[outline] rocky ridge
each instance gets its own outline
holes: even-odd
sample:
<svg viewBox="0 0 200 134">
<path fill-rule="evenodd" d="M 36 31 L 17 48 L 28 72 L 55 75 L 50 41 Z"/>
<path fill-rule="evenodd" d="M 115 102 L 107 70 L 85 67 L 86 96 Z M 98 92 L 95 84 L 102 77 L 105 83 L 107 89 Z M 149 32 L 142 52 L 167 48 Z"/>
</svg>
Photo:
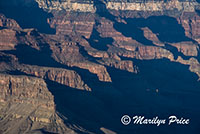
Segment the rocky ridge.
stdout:
<svg viewBox="0 0 200 134">
<path fill-rule="evenodd" d="M 106 122 L 98 125 L 96 117 L 100 117 L 102 113 L 107 114 L 103 109 L 107 98 L 111 104 L 113 100 L 123 100 L 120 95 L 122 85 L 124 93 L 126 89 L 123 79 L 127 80 L 127 76 L 134 77 L 132 82 L 142 93 L 144 84 L 145 92 L 147 87 L 154 87 L 155 83 L 151 84 L 146 77 L 144 83 L 138 86 L 135 80 L 140 80 L 141 74 L 145 69 L 137 62 L 142 61 L 146 62 L 151 61 L 167 60 L 167 64 L 171 63 L 186 67 L 188 72 L 200 78 L 199 47 L 199 16 L 198 9 L 199 3 L 195 1 L 182 1 L 174 0 L 165 2 L 161 1 L 148 1 L 144 3 L 135 1 L 127 2 L 111 1 L 96 3 L 92 1 L 60 1 L 36 0 L 39 7 L 54 15 L 46 21 L 49 25 L 56 30 L 56 34 L 48 34 L 42 33 L 36 28 L 31 28 L 23 29 L 14 19 L 6 18 L 6 15 L 0 15 L 0 80 L 1 91 L 0 102 L 1 109 L 0 128 L 1 132 L 12 134 L 13 132 L 22 133 L 32 133 L 39 131 L 42 133 L 48 132 L 55 133 L 109 133 L 121 132 L 114 128 L 110 127 Z M 16 121 L 21 123 L 9 128 Z M 156 30 L 150 23 L 160 27 Z M 97 8 L 98 4 L 102 4 L 101 9 Z M 166 38 L 166 34 L 162 32 L 162 30 L 168 34 L 169 38 Z M 106 15 L 100 14 L 103 9 Z M 123 78 L 116 82 L 117 77 Z M 115 76 L 113 71 L 120 75 Z M 101 113 L 98 116 L 92 113 Z M 196 78 L 193 83 L 198 83 Z M 103 99 L 102 96 L 109 97 Z M 91 116 L 95 119 L 91 121 Z M 94 101 L 95 105 L 90 104 Z M 115 83 L 119 83 L 116 87 Z M 112 92 L 111 96 L 109 92 Z M 169 78 L 174 79 L 174 77 Z"/>
<path fill-rule="evenodd" d="M 199 6 L 198 2 L 194 1 L 196 0 L 188 1 L 170 0 L 166 2 L 157 0 L 153 1 L 154 0 L 144 1 L 138 1 L 134 0 L 132 1 L 128 1 L 110 0 L 105 2 L 106 4 L 106 8 L 112 10 L 122 10 L 141 11 L 159 11 L 174 10 L 190 12 L 194 12 L 196 8 L 200 7 Z M 40 8 L 42 8 L 49 11 L 56 10 L 76 11 L 83 12 L 89 12 L 93 13 L 97 10 L 96 9 L 92 0 L 86 0 L 82 1 L 72 0 L 59 1 L 57 0 L 53 1 L 49 0 L 36 0 Z"/>
<path fill-rule="evenodd" d="M 38 129 L 38 127 L 43 129 L 44 128 L 51 128 L 51 126 L 55 125 L 64 126 L 61 119 L 57 116 L 55 109 L 54 98 L 50 92 L 49 92 L 46 84 L 44 80 L 33 77 L 23 76 L 1 75 L 3 74 L 0 75 L 1 97 L 1 103 L 0 107 L 1 115 L 0 123 L 1 127 L 0 129 L 1 133 L 10 133 L 8 134 L 17 133 L 33 133 L 35 132 L 30 132 L 30 130 Z M 72 133 L 73 131 L 69 129 L 65 128 L 65 132 L 67 132 Z M 60 133 L 63 133 L 63 131 L 58 129 L 56 132 L 60 131 Z M 56 130 L 51 130 L 52 132 Z"/>
</svg>

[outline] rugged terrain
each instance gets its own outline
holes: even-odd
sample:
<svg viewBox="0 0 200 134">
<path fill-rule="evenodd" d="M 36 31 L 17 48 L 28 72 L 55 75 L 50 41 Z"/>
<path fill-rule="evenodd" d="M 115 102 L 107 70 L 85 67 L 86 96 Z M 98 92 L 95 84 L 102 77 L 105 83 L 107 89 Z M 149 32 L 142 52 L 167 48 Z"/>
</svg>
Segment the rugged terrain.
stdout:
<svg viewBox="0 0 200 134">
<path fill-rule="evenodd" d="M 182 133 L 188 133 L 197 134 L 200 132 L 199 127 L 200 123 L 199 119 L 200 85 L 200 44 L 200 6 L 199 1 L 193 0 L 120 0 L 16 0 L 0 0 L 0 133 L 4 134 L 39 133 L 64 133 L 69 134 L 73 133 L 82 134 L 92 133 L 99 134 L 132 134 L 161 133 L 165 134 Z M 137 115 L 143 115 L 151 117 L 160 116 L 164 118 L 169 115 L 174 114 L 180 117 L 184 116 L 190 118 L 191 122 L 189 126 L 165 126 L 161 127 L 143 126 L 123 126 L 119 120 L 124 114 Z"/>
</svg>

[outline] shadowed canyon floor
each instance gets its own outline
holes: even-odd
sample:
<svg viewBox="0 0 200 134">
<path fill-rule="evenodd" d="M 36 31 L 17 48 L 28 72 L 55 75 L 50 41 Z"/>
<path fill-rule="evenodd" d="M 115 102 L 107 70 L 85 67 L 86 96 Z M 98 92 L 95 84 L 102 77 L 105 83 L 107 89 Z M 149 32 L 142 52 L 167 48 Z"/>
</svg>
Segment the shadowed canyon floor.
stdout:
<svg viewBox="0 0 200 134">
<path fill-rule="evenodd" d="M 37 133 L 48 134 L 145 134 L 149 133 L 156 134 L 175 134 L 179 133 L 186 134 L 200 134 L 199 124 L 200 110 L 199 106 L 200 98 L 200 56 L 199 44 L 200 42 L 199 1 L 181 1 L 177 0 L 171 1 L 157 1 L 153 2 L 145 1 L 140 1 L 141 4 L 139 9 L 135 8 L 138 2 L 132 1 L 125 2 L 126 6 L 123 6 L 124 2 L 120 1 L 89 0 L 81 1 L 76 0 L 72 1 L 30 0 L 9 0 L 11 1 L 1 0 L 0 5 L 0 115 L 0 133 L 5 134 L 20 134 L 24 133 L 31 134 Z M 171 115 L 190 119 L 190 125 L 162 125 L 158 127 L 155 125 L 136 125 L 132 123 L 126 126 L 121 123 L 120 119 L 125 114 L 132 116 L 136 115 L 150 118 L 157 117 L 166 119 Z M 152 12 L 148 9 L 153 5 Z M 156 9 L 159 4 L 160 9 Z M 121 6 L 117 6 L 120 2 Z"/>
</svg>

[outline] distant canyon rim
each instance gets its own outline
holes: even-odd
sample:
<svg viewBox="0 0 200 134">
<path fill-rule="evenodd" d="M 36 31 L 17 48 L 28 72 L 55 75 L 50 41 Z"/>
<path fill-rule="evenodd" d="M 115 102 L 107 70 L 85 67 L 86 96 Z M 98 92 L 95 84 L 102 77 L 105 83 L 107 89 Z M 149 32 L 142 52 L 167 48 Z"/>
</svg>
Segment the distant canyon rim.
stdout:
<svg viewBox="0 0 200 134">
<path fill-rule="evenodd" d="M 196 134 L 200 133 L 199 126 L 200 79 L 200 4 L 198 0 L 85 0 L 0 0 L 0 7 L 0 126 L 0 133 L 5 134 L 31 134 L 40 133 L 44 134 L 48 133 L 59 134 L 135 134 L 158 133 L 167 134 L 171 133 Z M 130 125 L 128 126 L 121 125 L 120 118 L 125 114 L 143 115 L 149 118 L 157 116 L 165 118 L 172 114 L 178 117 L 190 118 L 190 124 L 187 126 L 173 126 L 174 129 L 168 126 L 159 127 Z"/>
</svg>

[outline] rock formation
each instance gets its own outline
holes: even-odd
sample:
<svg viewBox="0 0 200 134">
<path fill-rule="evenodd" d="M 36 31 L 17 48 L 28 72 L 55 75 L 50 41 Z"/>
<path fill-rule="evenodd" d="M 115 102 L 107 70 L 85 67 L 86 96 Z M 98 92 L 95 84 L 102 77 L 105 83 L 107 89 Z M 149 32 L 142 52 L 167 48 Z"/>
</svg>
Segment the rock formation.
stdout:
<svg viewBox="0 0 200 134">
<path fill-rule="evenodd" d="M 154 107 L 156 106 L 165 110 L 162 106 L 167 106 L 165 99 L 173 102 L 178 101 L 170 110 L 177 106 L 177 111 L 185 108 L 191 116 L 199 109 L 194 108 L 199 100 L 199 94 L 200 66 L 200 53 L 199 49 L 200 37 L 200 5 L 198 1 L 194 0 L 169 0 L 165 1 L 161 0 L 120 0 L 52 0 L 13 0 L 9 3 L 4 0 L 0 3 L 0 121 L 0 133 L 4 134 L 38 133 L 68 133 L 66 134 L 81 133 L 86 134 L 101 133 L 110 134 L 115 133 L 124 134 L 129 133 L 118 122 L 123 112 L 124 107 L 133 107 L 126 109 L 139 113 L 142 111 L 150 113 L 150 106 Z M 21 8 L 20 13 L 26 12 L 30 7 L 32 17 L 26 20 L 26 16 L 23 16 L 26 23 L 22 23 L 23 21 L 14 13 Z M 33 21 L 35 18 L 40 18 L 41 22 Z M 190 100 L 194 106 L 192 109 L 189 104 Z M 10 7 L 14 8 L 11 11 L 5 10 Z M 159 96 L 164 104 L 160 104 Z M 145 133 L 145 129 L 137 132 Z M 186 97 L 186 93 L 190 94 L 190 97 Z M 150 100 L 141 100 L 145 97 Z M 135 130 L 135 126 L 129 130 Z M 192 126 L 190 132 L 194 132 Z M 158 132 L 163 132 L 163 130 L 159 129 Z M 53 34 L 51 30 L 56 30 Z M 184 103 L 187 107 L 182 106 Z M 188 102 L 184 101 L 184 97 Z"/>
</svg>

